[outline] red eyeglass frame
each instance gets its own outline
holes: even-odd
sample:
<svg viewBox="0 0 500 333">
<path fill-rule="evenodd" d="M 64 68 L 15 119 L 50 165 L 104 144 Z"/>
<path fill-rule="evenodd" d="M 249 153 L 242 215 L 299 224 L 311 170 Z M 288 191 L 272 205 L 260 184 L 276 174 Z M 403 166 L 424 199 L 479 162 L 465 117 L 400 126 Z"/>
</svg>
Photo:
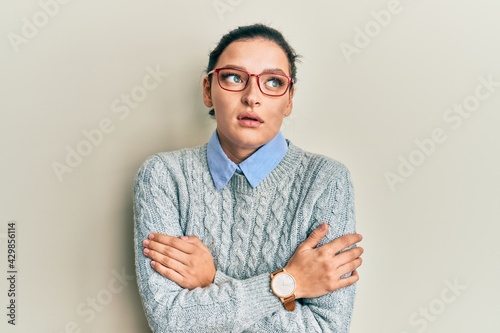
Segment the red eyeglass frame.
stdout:
<svg viewBox="0 0 500 333">
<path fill-rule="evenodd" d="M 279 97 L 285 95 L 286 93 L 294 83 L 293 78 L 282 73 L 272 72 L 265 72 L 257 74 L 250 73 L 244 70 L 239 68 L 227 67 L 223 67 L 214 69 L 207 73 L 207 76 L 212 75 L 210 74 L 217 73 L 217 81 L 221 89 L 232 92 L 240 92 L 246 89 L 250 81 L 250 78 L 253 76 L 257 78 L 257 83 L 258 87 L 262 94 L 272 97 Z M 249 77 L 245 85 L 242 89 L 238 90 L 231 90 L 223 87 L 220 82 L 219 76 L 219 72 L 226 69 L 239 71 L 246 73 Z M 282 94 L 278 95 L 272 95 L 264 92 L 260 85 L 260 76 L 269 74 L 274 74 L 283 77 L 287 78 L 288 82 L 288 86 L 287 87 Z"/>
</svg>

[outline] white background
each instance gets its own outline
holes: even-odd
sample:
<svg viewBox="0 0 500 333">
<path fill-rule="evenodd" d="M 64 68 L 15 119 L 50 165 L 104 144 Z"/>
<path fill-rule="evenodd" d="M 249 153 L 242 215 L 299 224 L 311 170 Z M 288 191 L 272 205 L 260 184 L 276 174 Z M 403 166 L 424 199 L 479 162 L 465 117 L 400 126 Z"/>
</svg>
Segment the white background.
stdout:
<svg viewBox="0 0 500 333">
<path fill-rule="evenodd" d="M 209 52 L 223 34 L 239 25 L 263 22 L 281 30 L 301 57 L 294 108 L 282 131 L 299 147 L 338 159 L 349 167 L 355 185 L 358 231 L 364 235 L 365 252 L 351 329 L 353 333 L 473 332 L 496 333 L 500 328 L 497 317 L 500 273 L 499 226 L 500 108 L 500 4 L 497 0 L 320 1 L 207 0 L 193 1 L 72 0 L 51 9 L 52 16 L 45 14 L 40 4 L 54 1 L 2 1 L 0 13 L 0 182 L 0 268 L 7 271 L 6 230 L 8 221 L 17 221 L 17 326 L 7 325 L 7 279 L 0 282 L 1 332 L 112 332 L 131 333 L 148 331 L 135 280 L 116 279 L 116 275 L 134 276 L 132 192 L 134 174 L 145 158 L 153 153 L 206 143 L 215 126 L 201 100 L 201 81 Z M 151 68 L 169 74 L 146 97 L 140 95 L 143 79 Z M 122 96 L 134 92 L 143 98 L 128 114 L 113 111 Z M 113 129 L 89 147 L 83 132 L 95 130 L 103 120 Z M 79 149 L 88 154 L 70 168 L 66 161 L 68 149 Z M 452 111 L 456 103 L 469 103 L 463 117 Z M 429 144 L 434 130 L 441 130 L 440 143 Z M 348 44 L 357 51 L 349 55 L 341 50 Z M 391 186 L 386 173 L 400 176 Z M 54 165 L 67 165 L 64 173 L 54 171 Z M 494 82 L 490 89 L 482 85 L 480 78 Z M 417 166 L 401 166 L 403 159 Z M 24 27 L 36 22 L 35 30 Z M 416 142 L 427 143 L 421 149 Z"/>
</svg>

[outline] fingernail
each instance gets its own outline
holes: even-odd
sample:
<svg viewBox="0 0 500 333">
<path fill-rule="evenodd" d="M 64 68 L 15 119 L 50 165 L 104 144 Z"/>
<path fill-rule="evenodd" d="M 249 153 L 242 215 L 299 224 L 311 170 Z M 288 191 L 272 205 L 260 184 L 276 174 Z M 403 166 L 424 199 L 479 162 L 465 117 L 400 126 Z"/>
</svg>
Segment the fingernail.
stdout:
<svg viewBox="0 0 500 333">
<path fill-rule="evenodd" d="M 151 265 L 153 268 L 156 264 L 156 262 L 152 261 L 151 260 Z"/>
<path fill-rule="evenodd" d="M 154 234 L 149 234 L 148 237 L 149 239 L 153 240 L 154 238 Z"/>
<path fill-rule="evenodd" d="M 327 226 L 325 222 L 320 226 L 320 230 L 322 231 L 325 231 Z"/>
<path fill-rule="evenodd" d="M 180 236 L 180 239 L 185 240 L 185 241 L 189 239 L 187 236 Z"/>
<path fill-rule="evenodd" d="M 146 256 L 147 255 L 149 254 L 150 250 L 146 248 L 143 250 L 143 252 Z"/>
<path fill-rule="evenodd" d="M 149 244 L 149 240 L 145 239 L 147 240 L 144 240 L 142 244 L 144 245 L 142 246 L 148 246 Z"/>
</svg>

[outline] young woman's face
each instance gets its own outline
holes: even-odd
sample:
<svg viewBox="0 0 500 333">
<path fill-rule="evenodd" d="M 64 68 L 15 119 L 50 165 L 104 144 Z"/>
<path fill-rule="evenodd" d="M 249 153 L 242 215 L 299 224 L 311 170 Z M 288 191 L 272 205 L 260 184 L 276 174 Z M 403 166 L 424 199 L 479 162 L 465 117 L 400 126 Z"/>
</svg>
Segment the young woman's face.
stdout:
<svg viewBox="0 0 500 333">
<path fill-rule="evenodd" d="M 293 87 L 282 96 L 277 97 L 264 95 L 259 89 L 256 77 L 250 77 L 250 81 L 245 89 L 239 92 L 228 91 L 221 88 L 217 81 L 217 76 L 214 72 L 209 83 L 208 77 L 204 81 L 203 95 L 205 106 L 214 108 L 218 135 L 223 149 L 230 158 L 235 155 L 246 158 L 261 146 L 273 139 L 280 130 L 284 117 L 289 115 L 292 110 Z M 290 68 L 287 56 L 280 46 L 270 40 L 256 39 L 232 42 L 221 54 L 215 68 L 228 67 L 238 68 L 254 74 L 260 74 L 266 72 L 282 72 L 285 76 L 290 76 Z"/>
</svg>

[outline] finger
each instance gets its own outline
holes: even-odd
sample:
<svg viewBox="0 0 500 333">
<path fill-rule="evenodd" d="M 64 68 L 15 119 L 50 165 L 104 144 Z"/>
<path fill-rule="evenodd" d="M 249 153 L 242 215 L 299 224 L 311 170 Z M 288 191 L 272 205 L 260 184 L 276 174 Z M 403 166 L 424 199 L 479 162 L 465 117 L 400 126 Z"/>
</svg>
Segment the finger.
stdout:
<svg viewBox="0 0 500 333">
<path fill-rule="evenodd" d="M 363 248 L 359 247 L 355 247 L 339 254 L 333 257 L 333 259 L 331 262 L 332 267 L 336 268 L 337 269 L 342 266 L 348 264 L 353 261 L 359 258 L 363 252 Z M 351 271 L 354 270 L 353 268 Z"/>
<path fill-rule="evenodd" d="M 319 242 L 325 237 L 328 230 L 328 225 L 327 223 L 323 223 L 313 231 L 302 244 L 308 247 L 313 248 L 318 245 Z"/>
<path fill-rule="evenodd" d="M 156 262 L 156 264 L 160 264 L 165 267 L 175 271 L 176 272 L 181 275 L 183 275 L 183 272 L 186 266 L 184 264 L 177 260 L 164 255 L 155 251 L 147 249 L 145 249 L 144 252 L 152 261 L 152 262 Z"/>
<path fill-rule="evenodd" d="M 338 267 L 337 272 L 338 273 L 340 277 L 345 275 L 351 273 L 351 276 L 362 264 L 362 258 L 358 258 L 354 260 L 347 263 L 343 265 Z"/>
<path fill-rule="evenodd" d="M 180 285 L 184 281 L 184 277 L 180 274 L 174 270 L 166 267 L 159 263 L 155 261 L 151 261 L 151 267 L 157 272 L 166 278 Z"/>
<path fill-rule="evenodd" d="M 335 239 L 324 245 L 321 247 L 328 251 L 334 255 L 339 255 L 341 252 L 349 247 L 354 245 L 362 240 L 362 236 L 359 234 L 348 234 Z"/>
<path fill-rule="evenodd" d="M 175 248 L 183 252 L 188 253 L 192 253 L 194 249 L 194 245 L 181 239 L 177 237 L 161 234 L 153 233 L 148 236 L 149 240 L 164 244 Z"/>
<path fill-rule="evenodd" d="M 351 275 L 345 278 L 340 279 L 338 283 L 339 283 L 339 288 L 342 288 L 347 287 L 354 284 L 355 283 L 359 280 L 359 276 L 357 272 L 358 271 L 353 271 Z"/>
<path fill-rule="evenodd" d="M 210 249 L 196 236 L 181 236 L 180 238 L 183 240 L 188 242 L 192 244 L 198 248 L 205 252 L 209 252 L 210 254 Z M 196 250 L 193 250 L 192 254 L 196 254 L 197 253 Z"/>
<path fill-rule="evenodd" d="M 339 266 L 355 259 L 359 257 L 364 253 L 364 249 L 361 247 L 354 247 L 344 251 L 340 252 L 340 253 L 335 255 L 334 260 Z"/>
<path fill-rule="evenodd" d="M 189 254 L 188 254 L 177 249 L 176 248 L 153 241 L 147 241 L 146 244 L 147 244 L 144 252 L 149 258 L 148 251 L 159 253 L 164 256 L 181 262 L 184 264 L 186 264 L 188 260 Z"/>
<path fill-rule="evenodd" d="M 180 240 L 181 239 L 189 243 L 199 246 L 200 244 L 204 245 L 199 239 L 197 236 L 180 236 Z"/>
</svg>

